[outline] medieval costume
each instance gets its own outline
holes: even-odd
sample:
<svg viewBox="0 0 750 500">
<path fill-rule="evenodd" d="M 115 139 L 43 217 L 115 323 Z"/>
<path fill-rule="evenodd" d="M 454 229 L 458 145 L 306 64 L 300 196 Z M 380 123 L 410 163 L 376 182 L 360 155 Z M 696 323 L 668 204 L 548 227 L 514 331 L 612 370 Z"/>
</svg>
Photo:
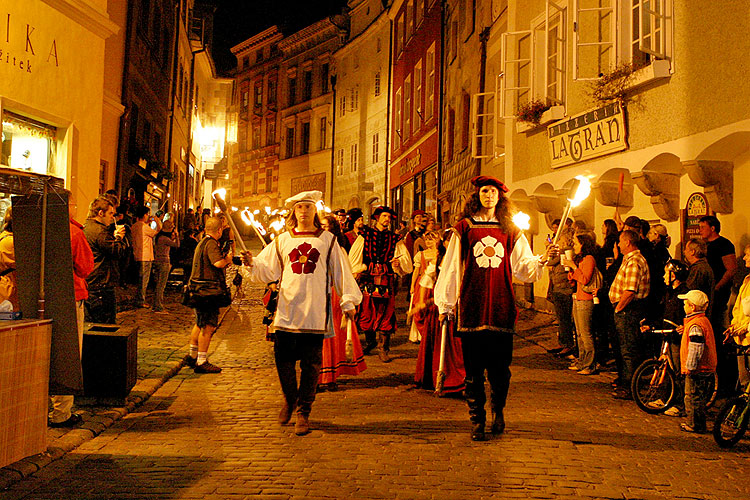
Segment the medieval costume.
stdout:
<svg viewBox="0 0 750 500">
<path fill-rule="evenodd" d="M 327 384 L 331 390 L 340 375 L 349 375 L 356 376 L 367 368 L 355 323 L 351 325 L 352 330 L 351 343 L 351 360 L 347 356 L 347 344 L 349 340 L 346 327 L 342 325 L 343 313 L 339 304 L 338 296 L 334 288 L 332 292 L 332 305 L 334 337 L 325 338 L 323 342 L 322 363 L 319 379 L 319 384 Z"/>
</svg>

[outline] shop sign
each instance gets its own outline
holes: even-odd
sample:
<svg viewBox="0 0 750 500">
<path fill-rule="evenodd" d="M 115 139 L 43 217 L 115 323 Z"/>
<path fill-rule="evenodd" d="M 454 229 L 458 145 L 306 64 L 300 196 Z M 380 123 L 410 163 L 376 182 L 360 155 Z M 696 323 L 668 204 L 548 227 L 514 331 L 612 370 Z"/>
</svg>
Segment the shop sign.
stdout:
<svg viewBox="0 0 750 500">
<path fill-rule="evenodd" d="M 552 168 L 569 165 L 627 149 L 624 111 L 620 103 L 613 103 L 606 106 L 574 116 L 563 122 L 558 122 L 548 127 L 548 138 Z"/>
<path fill-rule="evenodd" d="M 399 171 L 400 177 L 411 173 L 418 169 L 421 163 L 421 153 L 419 149 L 417 149 L 414 155 L 404 161 L 401 165 Z"/>
<path fill-rule="evenodd" d="M 9 12 L 4 15 L 0 14 L 0 64 L 6 64 L 26 73 L 32 73 L 39 63 L 54 64 L 55 68 L 59 66 L 58 50 L 56 40 L 35 27 L 27 19 L 20 19 Z"/>
<path fill-rule="evenodd" d="M 689 196 L 685 207 L 683 222 L 683 241 L 687 241 L 691 238 L 700 238 L 699 225 L 700 220 L 703 216 L 710 215 L 710 208 L 706 196 L 702 193 L 696 192 Z"/>
<path fill-rule="evenodd" d="M 291 181 L 291 194 L 294 195 L 306 191 L 316 190 L 325 193 L 326 181 L 326 173 L 320 173 L 294 178 Z"/>
</svg>

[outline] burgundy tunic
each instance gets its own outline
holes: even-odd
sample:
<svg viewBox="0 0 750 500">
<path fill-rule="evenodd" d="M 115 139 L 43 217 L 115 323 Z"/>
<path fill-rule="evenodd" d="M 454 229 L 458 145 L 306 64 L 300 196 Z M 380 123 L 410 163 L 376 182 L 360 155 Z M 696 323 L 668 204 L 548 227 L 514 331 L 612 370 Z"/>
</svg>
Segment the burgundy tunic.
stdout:
<svg viewBox="0 0 750 500">
<path fill-rule="evenodd" d="M 475 221 L 470 218 L 464 218 L 453 229 L 460 239 L 461 249 L 461 261 L 463 272 L 458 305 L 458 333 L 481 331 L 512 332 L 516 321 L 517 313 L 512 282 L 512 271 L 510 259 L 517 236 L 516 232 L 505 233 L 498 222 Z"/>
</svg>

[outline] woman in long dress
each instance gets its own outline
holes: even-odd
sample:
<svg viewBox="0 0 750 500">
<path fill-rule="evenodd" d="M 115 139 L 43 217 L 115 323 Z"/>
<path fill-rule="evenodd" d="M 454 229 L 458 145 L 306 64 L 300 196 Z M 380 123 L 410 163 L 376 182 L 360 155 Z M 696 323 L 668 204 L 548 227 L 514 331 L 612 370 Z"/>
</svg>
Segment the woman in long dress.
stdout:
<svg viewBox="0 0 750 500">
<path fill-rule="evenodd" d="M 349 338 L 346 321 L 342 323 L 343 315 L 335 289 L 332 289 L 332 303 L 333 325 L 335 332 L 335 337 L 325 338 L 323 342 L 323 361 L 319 377 L 319 387 L 326 387 L 330 392 L 338 389 L 336 381 L 340 375 L 357 375 L 366 369 L 366 365 L 355 321 L 351 323 L 351 338 Z M 334 216 L 329 215 L 321 219 L 322 228 L 330 232 L 339 240 L 343 236 L 338 222 Z M 350 346 L 350 357 L 347 356 L 347 342 Z"/>
</svg>

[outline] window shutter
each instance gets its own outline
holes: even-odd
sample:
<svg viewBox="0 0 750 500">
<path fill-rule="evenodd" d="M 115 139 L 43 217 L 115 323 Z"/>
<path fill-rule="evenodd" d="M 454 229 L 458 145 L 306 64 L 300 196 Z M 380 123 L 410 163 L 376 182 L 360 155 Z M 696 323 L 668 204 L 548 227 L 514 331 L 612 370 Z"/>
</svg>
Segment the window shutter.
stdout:
<svg viewBox="0 0 750 500">
<path fill-rule="evenodd" d="M 639 6 L 639 50 L 660 59 L 667 59 L 666 50 L 665 31 L 667 18 L 666 13 L 666 0 L 633 0 L 638 2 Z"/>
<path fill-rule="evenodd" d="M 501 65 L 503 75 L 500 96 L 500 115 L 504 118 L 510 118 L 514 116 L 519 104 L 530 100 L 532 84 L 531 79 L 533 55 L 533 43 L 530 29 L 525 31 L 507 32 L 502 34 L 501 43 L 501 54 L 502 58 Z"/>
<path fill-rule="evenodd" d="M 617 48 L 616 35 L 618 20 L 616 4 L 618 0 L 605 0 L 600 3 L 589 0 L 574 0 L 574 29 L 573 52 L 573 79 L 578 81 L 597 80 L 601 73 L 611 70 L 615 65 Z M 589 7 L 589 1 L 593 6 Z"/>
</svg>

